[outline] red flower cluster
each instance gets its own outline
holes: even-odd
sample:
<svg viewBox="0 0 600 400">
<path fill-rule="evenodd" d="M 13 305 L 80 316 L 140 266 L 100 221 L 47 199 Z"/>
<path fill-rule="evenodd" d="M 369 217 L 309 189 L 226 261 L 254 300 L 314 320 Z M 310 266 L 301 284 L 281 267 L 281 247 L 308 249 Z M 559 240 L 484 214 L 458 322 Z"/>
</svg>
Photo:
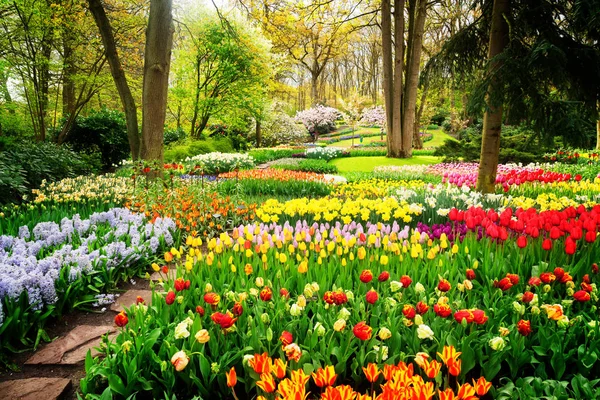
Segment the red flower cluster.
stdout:
<svg viewBox="0 0 600 400">
<path fill-rule="evenodd" d="M 325 292 L 323 298 L 324 301 L 329 304 L 341 305 L 347 303 L 348 299 L 346 293 L 341 289 L 339 289 L 334 292 L 330 291 Z M 377 295 L 377 293 L 374 294 Z"/>
<path fill-rule="evenodd" d="M 484 324 L 488 319 L 483 310 L 475 309 L 467 310 L 469 309 L 464 309 L 456 312 L 454 315 L 455 320 L 461 324 L 464 319 L 468 323 L 474 323 L 478 325 Z"/>
</svg>

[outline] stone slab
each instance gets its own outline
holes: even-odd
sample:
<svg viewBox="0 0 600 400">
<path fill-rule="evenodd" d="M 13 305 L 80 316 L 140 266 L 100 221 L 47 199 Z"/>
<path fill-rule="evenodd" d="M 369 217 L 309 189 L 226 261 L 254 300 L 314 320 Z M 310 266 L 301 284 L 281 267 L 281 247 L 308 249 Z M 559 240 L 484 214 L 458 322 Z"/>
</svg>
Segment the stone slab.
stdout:
<svg viewBox="0 0 600 400">
<path fill-rule="evenodd" d="M 71 380 L 64 378 L 31 378 L 27 379 L 22 379 L 6 381 L 0 383 L 0 395 L 2 399 L 9 400 L 55 400 L 60 399 L 71 386 Z"/>
<path fill-rule="evenodd" d="M 99 354 L 93 349 L 101 344 L 101 335 L 108 333 L 110 338 L 116 335 L 116 326 L 104 326 L 80 325 L 70 331 L 67 335 L 56 340 L 50 343 L 36 353 L 24 363 L 27 365 L 72 365 L 77 364 L 85 360 L 87 352 L 91 349 L 93 355 Z"/>
<path fill-rule="evenodd" d="M 136 304 L 137 297 L 139 296 L 143 298 L 146 305 L 150 306 L 152 299 L 152 291 L 148 290 L 128 290 L 128 291 L 120 295 L 114 303 L 110 307 L 110 311 L 120 312 L 129 307 Z"/>
</svg>

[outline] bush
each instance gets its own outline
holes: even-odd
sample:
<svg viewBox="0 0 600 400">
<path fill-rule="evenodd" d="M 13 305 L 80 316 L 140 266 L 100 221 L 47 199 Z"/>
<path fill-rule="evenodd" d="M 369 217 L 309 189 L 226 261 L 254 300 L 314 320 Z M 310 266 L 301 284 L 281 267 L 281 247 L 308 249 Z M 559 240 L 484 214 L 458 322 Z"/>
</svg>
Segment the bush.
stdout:
<svg viewBox="0 0 600 400">
<path fill-rule="evenodd" d="M 261 146 L 296 145 L 304 143 L 310 140 L 310 136 L 307 130 L 303 125 L 298 123 L 291 117 L 284 112 L 280 104 L 276 103 L 272 106 L 265 120 L 261 122 Z M 256 131 L 256 126 L 254 126 L 252 131 Z"/>
<path fill-rule="evenodd" d="M 77 117 L 72 127 L 67 135 L 65 142 L 71 144 L 75 150 L 87 153 L 100 152 L 101 156 L 103 169 L 107 170 L 118 164 L 123 160 L 128 158 L 130 154 L 130 148 L 127 133 L 125 118 L 124 113 L 117 111 L 104 108 L 99 111 L 92 111 L 88 117 Z"/>
<path fill-rule="evenodd" d="M 335 165 L 331 164 L 324 160 L 305 159 L 300 161 L 297 163 L 292 163 L 272 165 L 273 168 L 295 171 L 309 172 L 327 174 L 337 174 L 338 170 Z"/>
<path fill-rule="evenodd" d="M 430 120 L 431 124 L 435 124 L 436 125 L 441 126 L 442 124 L 450 114 L 448 111 L 444 110 L 439 110 L 437 113 L 432 116 Z"/>
<path fill-rule="evenodd" d="M 215 138 L 212 142 L 212 146 L 214 150 L 214 151 L 224 153 L 233 153 L 234 151 L 234 145 L 232 140 L 231 137 L 218 137 L 220 138 Z"/>
<path fill-rule="evenodd" d="M 248 154 L 254 158 L 256 164 L 261 164 L 282 158 L 292 157 L 293 155 L 298 153 L 299 149 L 290 148 L 274 149 L 263 148 L 259 149 L 255 149 L 248 152 Z"/>
<path fill-rule="evenodd" d="M 381 106 L 373 106 L 375 107 L 366 108 L 363 110 L 360 121 L 359 120 L 359 125 L 363 126 L 380 127 L 384 125 L 386 120 L 385 109 Z"/>
<path fill-rule="evenodd" d="M 427 126 L 427 130 L 436 130 L 440 128 L 441 127 L 435 124 L 431 124 Z"/>
<path fill-rule="evenodd" d="M 181 128 L 165 128 L 164 132 L 163 143 L 166 145 L 183 140 L 186 136 L 186 135 L 185 131 Z"/>
<path fill-rule="evenodd" d="M 233 147 L 230 138 L 225 137 L 223 138 L 218 138 L 206 140 L 191 140 L 175 145 L 170 148 L 165 150 L 164 157 L 165 162 L 178 162 L 197 155 L 206 154 L 213 152 L 229 153 L 233 152 Z"/>
<path fill-rule="evenodd" d="M 96 172 L 100 169 L 100 161 L 97 154 L 88 155 L 74 152 L 67 147 L 57 145 L 50 143 L 37 143 L 19 143 L 10 147 L 0 154 L 0 193 L 4 194 L 0 198 L 0 203 L 18 200 L 31 189 L 38 188 L 43 180 L 54 181 L 69 177 Z"/>
<path fill-rule="evenodd" d="M 335 121 L 342 115 L 337 109 L 320 105 L 297 113 L 295 119 L 299 122 L 303 123 L 310 134 L 316 137 L 321 134 L 325 134 L 334 130 L 337 128 Z"/>
</svg>

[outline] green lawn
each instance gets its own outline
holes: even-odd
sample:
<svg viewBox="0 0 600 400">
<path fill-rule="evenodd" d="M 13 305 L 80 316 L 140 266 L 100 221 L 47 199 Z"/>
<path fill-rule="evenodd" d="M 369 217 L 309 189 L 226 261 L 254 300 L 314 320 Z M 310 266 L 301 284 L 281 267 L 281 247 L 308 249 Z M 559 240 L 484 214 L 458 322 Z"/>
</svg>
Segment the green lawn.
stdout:
<svg viewBox="0 0 600 400">
<path fill-rule="evenodd" d="M 384 157 L 351 157 L 339 158 L 331 161 L 331 163 L 337 166 L 340 173 L 351 172 L 372 172 L 376 166 L 397 165 L 397 166 L 406 165 L 434 164 L 440 162 L 441 158 L 433 156 L 414 156 L 409 159 L 396 159 Z"/>
<path fill-rule="evenodd" d="M 452 139 L 452 137 L 440 129 L 435 130 L 428 130 L 427 132 L 433 134 L 433 138 L 429 141 L 424 143 L 424 148 L 436 148 L 440 146 L 448 139 Z M 351 147 L 353 143 L 358 144 L 360 143 L 360 139 L 354 139 L 354 142 L 350 139 L 330 144 L 329 146 L 334 147 L 338 147 L 347 148 Z M 379 133 L 379 128 L 362 128 L 358 128 L 356 134 L 373 133 Z M 363 138 L 363 144 L 366 144 L 378 141 L 380 141 L 380 136 L 375 136 L 371 137 L 367 137 Z M 387 136 L 384 135 L 384 141 Z"/>
</svg>

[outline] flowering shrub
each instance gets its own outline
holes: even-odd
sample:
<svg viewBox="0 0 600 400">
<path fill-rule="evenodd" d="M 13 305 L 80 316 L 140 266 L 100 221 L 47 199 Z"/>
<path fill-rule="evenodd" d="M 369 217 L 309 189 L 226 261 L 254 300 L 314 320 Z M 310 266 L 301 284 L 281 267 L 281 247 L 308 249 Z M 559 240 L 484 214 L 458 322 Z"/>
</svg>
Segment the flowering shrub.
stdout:
<svg viewBox="0 0 600 400">
<path fill-rule="evenodd" d="M 261 145 L 264 146 L 290 145 L 295 145 L 307 142 L 310 138 L 307 128 L 282 111 L 273 111 L 266 120 L 261 123 Z"/>
<path fill-rule="evenodd" d="M 370 108 L 365 108 L 362 112 L 361 119 L 360 117 L 359 125 L 364 126 L 374 126 L 381 127 L 385 125 L 386 120 L 385 109 L 381 106 L 375 106 Z"/>
<path fill-rule="evenodd" d="M 176 227 L 171 219 L 158 219 L 149 224 L 142 215 L 131 213 L 128 209 L 116 208 L 107 212 L 92 214 L 89 219 L 83 220 L 77 215 L 70 219 L 64 218 L 60 224 L 49 222 L 38 223 L 31 231 L 27 226 L 22 226 L 18 236 L 0 235 L 0 327 L 2 334 L 2 344 L 22 338 L 23 343 L 28 343 L 28 331 L 34 326 L 41 328 L 45 319 L 60 314 L 74 305 L 88 302 L 93 296 L 89 288 L 93 286 L 97 291 L 106 290 L 120 280 L 136 274 L 138 270 L 128 270 L 129 267 L 153 255 L 160 249 L 173 244 L 172 230 Z"/>
<path fill-rule="evenodd" d="M 332 131 L 336 128 L 335 121 L 342 115 L 337 109 L 320 105 L 318 105 L 312 108 L 297 112 L 295 120 L 303 124 L 312 136 L 314 134 L 317 139 L 319 134 L 324 134 Z"/>
<path fill-rule="evenodd" d="M 227 172 L 239 169 L 248 169 L 254 167 L 254 161 L 252 157 L 246 154 L 232 153 L 226 153 L 212 152 L 214 153 L 202 154 L 191 157 L 185 159 L 184 164 L 187 169 L 195 174 L 217 174 L 223 172 Z"/>
</svg>

